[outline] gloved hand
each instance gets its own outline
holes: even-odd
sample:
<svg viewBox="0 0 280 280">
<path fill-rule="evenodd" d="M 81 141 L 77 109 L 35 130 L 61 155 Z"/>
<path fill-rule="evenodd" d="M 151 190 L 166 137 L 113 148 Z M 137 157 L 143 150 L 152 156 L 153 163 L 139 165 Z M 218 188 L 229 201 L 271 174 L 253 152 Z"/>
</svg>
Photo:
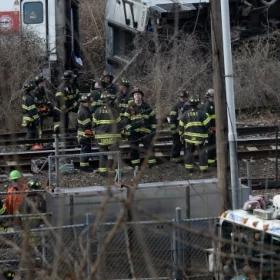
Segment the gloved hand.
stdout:
<svg viewBox="0 0 280 280">
<path fill-rule="evenodd" d="M 124 128 L 121 132 L 121 136 L 125 138 L 126 137 L 130 135 L 130 131 L 125 129 Z"/>
</svg>

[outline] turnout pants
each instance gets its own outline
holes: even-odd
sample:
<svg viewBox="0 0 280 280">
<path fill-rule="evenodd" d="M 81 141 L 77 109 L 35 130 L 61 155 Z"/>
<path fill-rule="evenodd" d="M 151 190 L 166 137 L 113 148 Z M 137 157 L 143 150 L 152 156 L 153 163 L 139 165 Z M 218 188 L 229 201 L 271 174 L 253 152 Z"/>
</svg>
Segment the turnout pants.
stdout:
<svg viewBox="0 0 280 280">
<path fill-rule="evenodd" d="M 92 150 L 91 145 L 91 138 L 81 137 L 79 141 L 81 149 L 80 164 L 80 168 L 82 169 L 86 169 L 90 166 L 89 161 L 89 156 L 83 155 L 85 153 L 91 153 Z"/>
<path fill-rule="evenodd" d="M 207 148 L 208 154 L 208 164 L 210 165 L 215 163 L 216 161 L 216 140 L 215 133 L 211 133 L 210 135 L 209 133 L 208 142 Z"/>
<path fill-rule="evenodd" d="M 186 143 L 185 146 L 185 155 L 184 159 L 185 167 L 187 170 L 192 171 L 194 167 L 194 154 L 196 150 L 198 152 L 199 160 L 199 167 L 200 171 L 206 171 L 208 168 L 207 159 L 207 155 L 205 147 L 203 144 L 199 144 L 197 145 L 189 143 Z"/>
<path fill-rule="evenodd" d="M 34 123 L 30 123 L 26 128 L 26 139 L 35 139 L 39 138 L 41 133 L 40 132 L 40 127 L 38 122 L 32 122 Z"/>
<path fill-rule="evenodd" d="M 99 166 L 98 171 L 100 174 L 104 174 L 108 173 L 109 170 L 115 169 L 116 166 L 114 166 L 115 163 L 113 155 L 100 155 L 99 160 Z M 105 145 L 99 144 L 99 151 L 101 152 L 105 152 L 116 151 L 118 147 L 118 145 L 116 142 L 115 144 L 109 145 Z"/>
<path fill-rule="evenodd" d="M 172 135 L 173 141 L 171 152 L 171 158 L 174 160 L 179 160 L 180 156 L 180 153 L 184 145 L 182 143 L 180 139 L 180 137 L 179 133 L 175 133 Z"/>
<path fill-rule="evenodd" d="M 155 164 L 156 164 L 156 160 L 154 156 L 153 147 L 153 143 L 152 143 L 154 135 L 155 134 L 143 134 L 137 133 L 130 137 L 129 142 L 131 149 L 130 157 L 132 166 L 137 167 L 135 166 L 140 166 L 141 161 L 140 160 L 140 149 L 139 145 L 143 143 L 144 153 L 144 158 L 147 159 L 149 165 L 151 166 Z"/>
<path fill-rule="evenodd" d="M 75 108 L 72 109 L 72 110 L 65 112 L 63 112 L 56 108 L 55 107 L 53 112 L 54 128 L 54 132 L 65 133 L 67 133 L 69 129 L 69 114 L 70 112 L 77 113 L 77 109 Z"/>
</svg>

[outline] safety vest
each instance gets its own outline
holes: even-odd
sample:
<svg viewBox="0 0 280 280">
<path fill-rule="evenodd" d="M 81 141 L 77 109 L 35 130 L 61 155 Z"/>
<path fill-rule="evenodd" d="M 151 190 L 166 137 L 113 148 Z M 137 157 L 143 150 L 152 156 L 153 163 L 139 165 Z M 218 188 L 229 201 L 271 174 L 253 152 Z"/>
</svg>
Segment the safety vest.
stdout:
<svg viewBox="0 0 280 280">
<path fill-rule="evenodd" d="M 27 190 L 27 186 L 25 184 L 21 183 L 14 183 L 9 186 L 8 185 L 7 193 L 4 204 L 7 212 L 7 214 L 12 215 L 17 213 L 22 205 L 23 205 L 26 194 L 24 193 L 15 193 L 18 192 L 23 192 Z"/>
</svg>

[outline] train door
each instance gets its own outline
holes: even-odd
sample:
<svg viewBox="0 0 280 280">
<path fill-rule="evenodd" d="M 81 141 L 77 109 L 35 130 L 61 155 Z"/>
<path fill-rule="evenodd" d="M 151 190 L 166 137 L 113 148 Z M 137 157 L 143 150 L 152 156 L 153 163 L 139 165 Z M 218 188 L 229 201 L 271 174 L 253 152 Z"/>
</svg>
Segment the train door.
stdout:
<svg viewBox="0 0 280 280">
<path fill-rule="evenodd" d="M 22 0 L 21 3 L 21 26 L 23 31 L 27 31 L 31 32 L 35 35 L 36 35 L 39 40 L 41 40 L 42 46 L 44 49 L 44 51 L 47 51 L 47 15 L 46 11 L 47 9 L 45 0 Z"/>
<path fill-rule="evenodd" d="M 66 41 L 65 48 L 66 46 L 65 68 L 71 69 L 69 68 L 74 68 L 79 65 L 81 66 L 82 62 L 80 58 L 79 37 L 79 6 L 78 1 L 73 0 L 71 1 L 66 1 L 65 4 L 65 11 L 66 23 L 65 27 L 66 33 Z"/>
</svg>

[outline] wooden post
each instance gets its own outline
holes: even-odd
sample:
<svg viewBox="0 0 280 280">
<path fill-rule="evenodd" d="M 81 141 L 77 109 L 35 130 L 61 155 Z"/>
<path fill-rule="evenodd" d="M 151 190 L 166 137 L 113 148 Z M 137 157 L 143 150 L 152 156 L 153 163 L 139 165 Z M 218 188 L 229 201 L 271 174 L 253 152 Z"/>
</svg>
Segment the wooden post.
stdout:
<svg viewBox="0 0 280 280">
<path fill-rule="evenodd" d="M 221 18 L 221 13 L 220 0 L 211 0 L 211 30 L 212 46 L 213 68 L 213 86 L 215 91 L 214 98 L 215 105 L 216 123 L 216 136 L 217 158 L 217 170 L 218 186 L 221 191 L 223 195 L 223 209 L 226 210 L 230 208 L 229 198 L 229 194 L 228 169 L 228 138 L 227 115 L 226 99 L 225 88 L 224 71 L 223 52 L 222 33 Z"/>
</svg>

